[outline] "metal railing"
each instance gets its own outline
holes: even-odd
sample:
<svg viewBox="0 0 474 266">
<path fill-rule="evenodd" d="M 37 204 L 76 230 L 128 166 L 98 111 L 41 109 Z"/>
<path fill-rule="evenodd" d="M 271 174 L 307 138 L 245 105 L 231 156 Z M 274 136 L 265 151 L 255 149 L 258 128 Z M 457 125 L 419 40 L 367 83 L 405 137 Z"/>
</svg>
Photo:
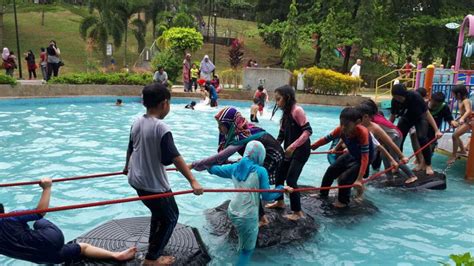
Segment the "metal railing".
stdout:
<svg viewBox="0 0 474 266">
<path fill-rule="evenodd" d="M 375 97 L 376 102 L 380 96 L 385 95 L 390 93 L 394 84 L 394 81 L 397 80 L 401 83 L 405 84 L 408 89 L 412 89 L 415 87 L 416 75 L 419 72 L 424 72 L 424 70 L 411 69 L 408 75 L 402 73 L 408 70 L 405 69 L 396 69 L 380 77 L 376 80 Z"/>
</svg>

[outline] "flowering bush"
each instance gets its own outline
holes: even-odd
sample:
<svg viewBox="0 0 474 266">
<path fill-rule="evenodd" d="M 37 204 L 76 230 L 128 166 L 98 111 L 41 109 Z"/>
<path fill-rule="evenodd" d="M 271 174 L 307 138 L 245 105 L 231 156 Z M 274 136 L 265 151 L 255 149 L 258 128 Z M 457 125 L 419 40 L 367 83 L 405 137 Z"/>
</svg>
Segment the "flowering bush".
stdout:
<svg viewBox="0 0 474 266">
<path fill-rule="evenodd" d="M 363 79 L 358 78 L 350 77 L 352 76 L 342 74 L 333 70 L 314 67 L 310 67 L 312 68 L 295 70 L 293 73 L 293 82 L 296 86 L 297 78 L 299 73 L 304 73 L 304 81 L 305 89 L 312 93 L 319 94 L 332 95 L 347 94 L 349 93 L 359 86 Z"/>
</svg>

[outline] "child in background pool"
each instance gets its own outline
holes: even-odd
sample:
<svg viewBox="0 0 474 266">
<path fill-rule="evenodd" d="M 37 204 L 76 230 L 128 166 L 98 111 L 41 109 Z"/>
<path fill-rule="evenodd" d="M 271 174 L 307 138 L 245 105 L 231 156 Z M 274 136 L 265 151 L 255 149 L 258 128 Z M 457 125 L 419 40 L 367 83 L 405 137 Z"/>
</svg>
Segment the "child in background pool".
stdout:
<svg viewBox="0 0 474 266">
<path fill-rule="evenodd" d="M 460 137 L 466 133 L 470 130 L 470 123 L 474 122 L 472 118 L 472 104 L 469 98 L 469 93 L 467 89 L 464 85 L 457 85 L 452 89 L 452 93 L 455 99 L 457 100 L 460 117 L 459 117 L 457 122 L 454 122 L 457 127 L 455 131 L 452 136 L 453 143 L 453 147 L 452 154 L 448 160 L 448 164 L 454 163 L 457 158 L 458 148 L 461 155 L 466 153 L 465 147 Z"/>
<path fill-rule="evenodd" d="M 321 146 L 330 142 L 337 138 L 341 138 L 349 152 L 339 157 L 334 164 L 330 165 L 323 177 L 321 187 L 327 187 L 331 186 L 334 180 L 338 179 L 338 185 L 350 185 L 355 184 L 358 192 L 357 196 L 361 199 L 363 192 L 363 179 L 368 173 L 370 163 L 373 159 L 375 154 L 373 141 L 368 129 L 360 124 L 362 119 L 361 113 L 355 108 L 348 107 L 343 109 L 340 115 L 340 126 L 335 129 L 328 135 L 320 139 L 311 145 L 311 149 L 315 150 Z M 338 199 L 332 204 L 338 208 L 347 207 L 350 201 L 351 188 L 340 188 L 338 191 Z M 321 198 L 327 198 L 329 194 L 329 190 L 321 190 L 320 193 Z"/>
<path fill-rule="evenodd" d="M 266 101 L 268 101 L 268 94 L 262 85 L 260 85 L 254 95 L 254 99 L 257 99 L 258 109 L 258 110 L 262 116 L 263 112 L 263 111 Z"/>
<path fill-rule="evenodd" d="M 39 264 L 54 264 L 69 263 L 79 260 L 83 257 L 95 259 L 111 259 L 119 261 L 125 261 L 133 259 L 137 250 L 135 246 L 120 252 L 113 252 L 96 247 L 86 243 L 64 243 L 64 235 L 60 228 L 48 220 L 44 218 L 46 213 L 40 213 L 7 218 L 0 218 L 0 254 L 13 258 L 27 261 Z M 42 178 L 39 184 L 43 190 L 36 209 L 39 210 L 48 208 L 50 200 L 52 187 L 52 178 Z M 4 207 L 0 203 L 0 213 L 4 213 Z M 33 229 L 28 224 L 28 222 L 33 222 Z"/>
<path fill-rule="evenodd" d="M 143 104 L 147 109 L 145 114 L 137 119 L 132 125 L 124 172 L 128 177 L 129 184 L 137 191 L 138 196 L 144 196 L 171 192 L 165 166 L 173 164 L 188 181 L 196 195 L 202 194 L 203 190 L 199 183 L 194 177 L 176 148 L 174 142 L 172 134 L 168 126 L 162 121 L 170 111 L 170 92 L 164 85 L 156 83 L 143 87 Z M 164 256 L 163 251 L 169 240 L 178 221 L 179 211 L 173 196 L 142 201 L 151 211 L 150 233 L 148 251 L 145 258 L 144 265 L 166 264 L 174 264 L 175 258 L 171 256 Z"/>
<path fill-rule="evenodd" d="M 198 82 L 199 85 L 201 89 L 204 89 L 206 93 L 207 93 L 210 100 L 210 106 L 213 107 L 217 107 L 218 105 L 217 99 L 218 101 L 218 95 L 215 89 L 215 88 L 210 82 L 203 79 L 199 79 Z"/>
<path fill-rule="evenodd" d="M 275 89 L 275 98 L 277 106 L 284 111 L 283 112 L 279 134 L 277 140 L 284 145 L 285 153 L 285 158 L 280 167 L 280 174 L 277 176 L 276 185 L 283 185 L 286 179 L 287 185 L 297 189 L 297 182 L 302 170 L 310 155 L 310 142 L 309 138 L 312 133 L 312 129 L 306 117 L 303 109 L 296 104 L 295 92 L 292 87 L 286 85 Z M 287 219 L 295 221 L 305 216 L 301 209 L 300 194 L 296 192 L 290 194 L 290 205 L 293 213 L 285 216 Z M 268 208 L 284 208 L 285 206 L 282 195 L 276 202 L 267 205 Z"/>
<path fill-rule="evenodd" d="M 196 102 L 195 101 L 191 101 L 191 103 L 190 103 L 185 106 L 186 109 L 190 109 L 194 110 L 194 108 L 196 104 Z"/>
<path fill-rule="evenodd" d="M 118 106 L 122 106 L 122 99 L 117 99 L 115 105 Z"/>
<path fill-rule="evenodd" d="M 237 229 L 239 241 L 239 257 L 237 265 L 248 265 L 257 241 L 259 222 L 259 210 L 260 198 L 266 201 L 270 201 L 279 197 L 283 194 L 279 192 L 265 192 L 261 193 L 253 192 L 247 192 L 243 193 L 235 193 L 234 197 L 231 201 L 228 208 L 228 216 Z M 211 174 L 226 178 L 231 179 L 236 189 L 270 189 L 268 171 L 262 166 L 266 155 L 265 148 L 261 142 L 253 140 L 249 142 L 246 146 L 243 158 L 239 162 L 229 165 L 216 165 L 207 170 Z M 279 185 L 275 189 L 280 190 L 284 189 L 288 192 L 292 192 L 292 188 Z"/>
<path fill-rule="evenodd" d="M 250 118 L 251 122 L 253 122 L 258 123 L 259 121 L 257 117 L 258 109 L 259 111 L 259 105 L 258 107 L 259 100 L 255 98 L 253 99 L 253 103 L 250 109 Z"/>
</svg>

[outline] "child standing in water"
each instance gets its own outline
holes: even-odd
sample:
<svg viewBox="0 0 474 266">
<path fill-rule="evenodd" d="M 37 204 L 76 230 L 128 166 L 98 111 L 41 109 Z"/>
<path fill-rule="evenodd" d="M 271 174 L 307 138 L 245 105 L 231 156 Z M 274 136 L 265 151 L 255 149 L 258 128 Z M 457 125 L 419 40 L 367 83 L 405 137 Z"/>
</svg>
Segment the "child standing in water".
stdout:
<svg viewBox="0 0 474 266">
<path fill-rule="evenodd" d="M 259 105 L 258 107 L 259 100 L 255 98 L 253 99 L 253 103 L 250 109 L 250 121 L 256 123 L 260 122 L 259 121 L 257 117 L 258 109 L 259 111 Z"/>
<path fill-rule="evenodd" d="M 276 185 L 283 185 L 286 179 L 286 184 L 296 189 L 298 187 L 297 182 L 302 170 L 310 155 L 310 142 L 309 138 L 312 133 L 312 129 L 306 117 L 303 109 L 296 104 L 295 93 L 292 87 L 286 85 L 275 89 L 275 98 L 277 106 L 284 111 L 281 121 L 280 131 L 277 140 L 284 145 L 285 151 L 285 158 L 280 167 L 280 174 L 277 176 Z M 290 220 L 297 220 L 304 217 L 304 213 L 301 209 L 300 198 L 300 194 L 296 192 L 290 194 L 290 203 L 293 213 L 284 217 Z M 276 202 L 267 205 L 268 208 L 284 208 L 285 206 L 282 195 Z"/>
<path fill-rule="evenodd" d="M 355 108 L 349 107 L 342 110 L 340 117 L 340 126 L 335 129 L 327 136 L 320 139 L 310 146 L 314 150 L 332 141 L 336 138 L 341 138 L 343 142 L 346 146 L 349 152 L 339 157 L 334 164 L 330 165 L 323 177 L 321 187 L 327 187 L 331 186 L 334 180 L 338 179 L 338 185 L 348 185 L 357 184 L 358 196 L 361 199 L 363 191 L 363 179 L 368 172 L 370 163 L 373 159 L 374 155 L 374 146 L 371 135 L 366 127 L 360 125 L 363 115 Z M 351 188 L 339 188 L 337 201 L 332 204 L 336 207 L 339 208 L 347 207 L 350 201 Z M 329 194 L 329 190 L 321 190 L 319 195 L 323 198 L 327 198 Z"/>
<path fill-rule="evenodd" d="M 228 209 L 228 216 L 237 229 L 239 241 L 239 256 L 237 265 L 247 265 L 254 250 L 257 241 L 259 222 L 259 209 L 260 199 L 267 201 L 274 200 L 283 194 L 279 192 L 265 192 L 261 193 L 255 192 L 246 192 L 244 193 L 235 193 L 235 196 L 230 203 Z M 260 142 L 254 140 L 249 142 L 246 146 L 243 158 L 239 162 L 229 165 L 216 165 L 207 170 L 211 174 L 217 175 L 221 177 L 231 179 L 236 189 L 270 189 L 269 181 L 269 177 L 266 169 L 262 166 L 266 156 L 265 146 Z M 292 187 L 284 187 L 280 185 L 274 188 L 278 190 L 284 189 L 288 192 L 292 191 Z"/>
<path fill-rule="evenodd" d="M 164 85 L 156 83 L 143 88 L 143 104 L 147 110 L 145 114 L 137 119 L 132 125 L 124 172 L 128 177 L 129 184 L 137 191 L 138 197 L 171 192 L 171 188 L 168 179 L 165 166 L 172 164 L 186 177 L 196 195 L 202 194 L 203 190 L 199 183 L 193 176 L 176 147 L 169 127 L 162 121 L 170 111 L 170 92 Z M 150 209 L 151 213 L 150 231 L 148 251 L 145 258 L 144 265 L 169 265 L 175 263 L 175 258 L 171 256 L 164 256 L 163 251 L 169 240 L 178 221 L 179 211 L 173 196 L 142 201 L 146 207 Z"/>
<path fill-rule="evenodd" d="M 459 153 L 463 154 L 467 153 L 465 147 L 460 138 L 463 134 L 467 133 L 470 129 L 470 123 L 474 122 L 471 117 L 472 111 L 472 105 L 467 88 L 463 85 L 457 85 L 452 89 L 452 93 L 458 103 L 458 105 L 460 116 L 458 120 L 455 124 L 457 128 L 452 136 L 453 143 L 453 147 L 452 154 L 448 160 L 448 164 L 454 163 L 457 158 L 458 149 L 459 149 Z"/>
</svg>

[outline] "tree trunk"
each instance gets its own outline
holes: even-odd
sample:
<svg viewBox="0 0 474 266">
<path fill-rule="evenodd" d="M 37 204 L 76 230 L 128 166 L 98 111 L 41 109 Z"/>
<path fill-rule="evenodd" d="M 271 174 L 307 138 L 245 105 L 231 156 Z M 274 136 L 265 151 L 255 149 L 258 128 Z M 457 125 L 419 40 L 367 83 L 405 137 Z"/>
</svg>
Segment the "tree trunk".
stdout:
<svg viewBox="0 0 474 266">
<path fill-rule="evenodd" d="M 128 19 L 125 24 L 126 24 L 125 27 L 124 44 L 124 67 L 128 66 L 127 65 L 127 51 L 128 35 Z"/>
<path fill-rule="evenodd" d="M 321 56 L 321 47 L 319 46 L 317 46 L 314 59 L 314 65 L 318 65 L 320 64 Z"/>
<path fill-rule="evenodd" d="M 346 73 L 348 72 L 348 68 L 352 46 L 345 46 L 345 55 L 342 68 L 342 73 Z"/>
</svg>

